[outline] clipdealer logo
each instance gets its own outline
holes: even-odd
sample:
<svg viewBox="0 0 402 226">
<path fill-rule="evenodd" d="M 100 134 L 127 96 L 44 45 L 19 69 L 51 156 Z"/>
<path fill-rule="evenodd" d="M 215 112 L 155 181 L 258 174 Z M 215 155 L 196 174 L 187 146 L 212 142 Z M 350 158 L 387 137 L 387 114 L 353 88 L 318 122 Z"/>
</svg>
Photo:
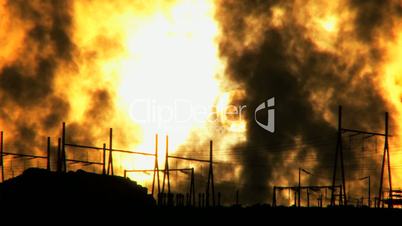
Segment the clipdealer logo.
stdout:
<svg viewBox="0 0 402 226">
<path fill-rule="evenodd" d="M 258 106 L 255 110 L 254 115 L 255 121 L 259 126 L 268 131 L 272 133 L 276 132 L 275 131 L 275 108 L 274 110 L 275 102 L 275 98 L 273 97 L 265 101 Z M 257 116 L 257 112 L 258 112 L 265 109 L 269 110 L 268 111 L 268 119 L 267 124 L 264 124 L 258 121 Z"/>
<path fill-rule="evenodd" d="M 136 122 L 145 123 L 152 125 L 156 125 L 158 128 L 162 128 L 172 126 L 178 126 L 185 125 L 189 123 L 201 123 L 205 120 L 212 123 L 218 121 L 223 118 L 227 120 L 237 121 L 241 122 L 243 113 L 247 109 L 247 105 L 238 105 L 240 106 L 230 105 L 226 106 L 224 110 L 218 111 L 215 110 L 211 111 L 209 107 L 195 104 L 191 101 L 183 99 L 172 100 L 168 103 L 160 104 L 156 100 L 148 99 L 137 99 L 130 104 L 130 115 Z M 269 132 L 274 133 L 275 131 L 275 97 L 272 97 L 261 103 L 254 111 L 254 119 L 258 126 Z M 268 119 L 266 124 L 258 120 L 257 113 L 266 110 Z M 228 128 L 217 128 L 224 130 Z M 137 109 L 143 109 L 140 111 Z"/>
</svg>

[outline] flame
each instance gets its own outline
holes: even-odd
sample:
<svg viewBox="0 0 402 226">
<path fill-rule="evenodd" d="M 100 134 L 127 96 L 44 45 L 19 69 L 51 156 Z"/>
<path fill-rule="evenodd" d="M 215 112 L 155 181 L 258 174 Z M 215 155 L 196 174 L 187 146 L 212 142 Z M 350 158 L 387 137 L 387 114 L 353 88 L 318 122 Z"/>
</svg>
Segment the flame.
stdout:
<svg viewBox="0 0 402 226">
<path fill-rule="evenodd" d="M 364 57 L 364 69 L 357 71 L 358 75 L 351 77 L 350 86 L 369 81 L 375 85 L 373 92 L 379 93 L 389 104 L 391 116 L 396 123 L 396 135 L 391 142 L 391 156 L 393 165 L 401 161 L 402 155 L 392 155 L 393 146 L 397 150 L 402 127 L 399 122 L 402 118 L 402 66 L 402 24 L 392 17 L 389 27 L 382 25 L 378 29 L 391 29 L 391 36 L 377 31 L 372 41 L 366 43 L 358 38 L 355 22 L 357 14 L 347 1 L 295 1 L 290 10 L 285 4 L 278 4 L 270 9 L 270 13 L 252 13 L 244 18 L 244 35 L 221 34 L 220 26 L 215 17 L 218 0 L 197 0 L 141 1 L 137 0 L 105 1 L 81 1 L 71 2 L 72 26 L 69 30 L 74 48 L 71 62 L 59 62 L 55 78 L 52 82 L 52 95 L 68 102 L 69 106 L 68 118 L 62 119 L 71 124 L 78 124 L 83 130 L 94 124 L 87 132 L 91 135 L 91 142 L 100 146 L 107 141 L 106 131 L 110 126 L 116 129 L 114 147 L 150 153 L 155 151 L 155 134 L 159 133 L 159 164 L 163 169 L 164 153 L 167 148 L 172 155 L 183 145 L 190 143 L 191 135 L 196 134 L 209 139 L 216 133 L 214 126 L 219 126 L 222 132 L 217 136 L 216 149 L 225 150 L 246 140 L 247 122 L 236 114 L 232 116 L 233 111 L 240 111 L 239 106 L 230 106 L 236 100 L 245 100 L 245 91 L 241 89 L 234 91 L 228 89 L 232 84 L 225 80 L 226 59 L 221 59 L 219 51 L 219 38 L 232 39 L 235 54 L 257 51 L 264 42 L 268 28 L 287 29 L 294 23 L 297 30 L 282 33 L 291 40 L 289 48 L 300 62 L 305 62 L 305 49 L 294 47 L 298 45 L 298 39 L 311 41 L 314 49 L 340 58 L 344 68 L 352 68 Z M 16 62 L 23 65 L 23 69 L 35 71 L 38 57 L 49 58 L 55 50 L 44 44 L 45 48 L 32 44 L 27 46 L 34 46 L 28 52 L 24 46 L 24 42 L 35 23 L 22 18 L 14 19 L 5 1 L 0 1 L 0 29 L 5 32 L 0 32 L 0 69 Z M 17 106 L 14 110 L 12 102 L 7 102 L 5 107 L 10 109 L 9 119 L 0 119 L 7 133 L 6 139 L 17 136 L 16 126 L 6 122 L 18 122 L 21 118 L 40 122 L 53 111 L 44 102 L 33 107 Z M 322 118 L 333 125 L 336 119 L 330 109 L 330 104 L 338 90 L 317 88 L 309 97 L 317 117 Z M 114 158 L 116 167 L 120 173 L 126 169 L 152 169 L 155 160 L 151 157 L 116 154 Z M 40 22 L 44 30 L 52 28 L 46 3 L 32 3 L 44 15 Z M 130 177 L 145 185 L 149 185 L 151 174 L 131 174 Z M 37 131 L 36 142 L 41 137 L 56 133 L 56 129 L 52 131 Z M 354 106 L 365 106 L 365 98 L 353 98 Z M 396 186 L 400 184 L 400 169 L 394 169 Z M 341 69 L 336 75 L 340 80 L 349 78 Z M 232 161 L 228 153 L 224 151 L 219 160 Z M 372 59 L 372 49 L 377 49 L 381 59 Z M 234 177 L 239 177 L 241 167 L 234 167 Z M 165 135 L 169 135 L 169 147 L 165 146 Z M 289 158 L 294 159 L 298 152 L 293 150 Z M 287 182 L 288 175 L 282 175 L 282 181 Z M 104 100 L 95 103 L 94 96 Z M 229 180 L 233 175 L 220 175 Z M 294 165 L 295 161 L 288 161 L 286 165 Z M 281 178 L 278 171 L 274 178 Z M 30 72 L 23 76 L 31 76 Z"/>
<path fill-rule="evenodd" d="M 17 20 L 12 20 L 10 16 L 7 11 L 4 3 L 0 2 L 0 15 L 2 15 L 2 19 L 0 21 L 0 28 L 1 28 L 6 30 L 10 32 L 0 32 L 0 44 L 3 48 L 0 52 L 0 68 L 15 60 L 20 50 L 19 45 L 23 40 L 27 27 L 24 23 L 21 23 Z"/>
<path fill-rule="evenodd" d="M 212 4 L 202 1 L 184 1 L 173 6 L 166 13 L 160 12 L 156 13 L 137 29 L 130 30 L 127 26 L 128 33 L 124 41 L 128 49 L 127 57 L 123 59 L 121 71 L 122 80 L 119 89 L 119 95 L 124 105 L 131 105 L 133 122 L 142 123 L 135 120 L 138 114 L 143 121 L 147 121 L 142 125 L 144 137 L 153 137 L 155 131 L 164 134 L 170 133 L 173 146 L 169 147 L 173 149 L 187 138 L 192 127 L 200 127 L 206 119 L 184 118 L 175 117 L 176 107 L 190 108 L 199 105 L 208 109 L 212 108 L 214 100 L 220 91 L 215 77 L 220 71 L 220 62 L 215 41 L 217 33 L 217 24 L 212 20 L 213 12 Z M 147 107 L 133 104 L 136 100 L 144 100 Z M 157 125 L 161 121 L 168 121 L 165 125 Z M 141 148 L 146 148 L 148 144 L 143 144 Z M 147 109 L 150 103 L 152 109 Z M 187 106 L 180 106 L 181 102 Z"/>
<path fill-rule="evenodd" d="M 322 21 L 321 22 L 322 27 L 328 32 L 335 32 L 337 29 L 337 18 L 333 16 L 330 17 Z"/>
<path fill-rule="evenodd" d="M 398 123 L 402 118 L 402 104 L 401 100 L 402 94 L 402 67 L 400 62 L 402 61 L 402 23 L 394 25 L 391 38 L 387 37 L 384 38 L 379 41 L 381 46 L 385 49 L 385 62 L 380 70 L 383 75 L 381 77 L 378 81 L 381 85 L 380 90 L 384 93 L 384 97 L 389 103 L 391 107 L 390 112 L 391 116 L 397 124 L 393 126 L 395 133 L 391 139 L 390 154 L 391 162 L 392 166 L 397 166 L 402 160 L 402 155 L 400 155 L 400 147 L 399 143 L 402 132 L 402 128 L 400 123 Z M 400 176 L 402 172 L 400 168 L 399 167 L 392 169 L 393 185 L 398 187 L 402 186 L 400 182 L 402 178 Z"/>
<path fill-rule="evenodd" d="M 72 44 L 70 60 L 57 60 L 55 72 L 49 85 L 52 88 L 48 98 L 57 98 L 67 103 L 65 108 L 56 108 L 61 112 L 57 124 L 62 120 L 67 122 L 67 134 L 78 144 L 101 146 L 108 141 L 108 128 L 114 128 L 113 147 L 140 152 L 155 153 L 155 134 L 159 133 L 159 164 L 162 169 L 166 148 L 172 155 L 196 133 L 201 139 L 210 140 L 218 125 L 228 129 L 237 130 L 236 134 L 227 135 L 221 133 L 217 147 L 226 149 L 245 139 L 245 122 L 234 121 L 215 111 L 216 107 L 222 112 L 230 102 L 231 95 L 226 95 L 223 86 L 225 63 L 219 56 L 218 40 L 220 35 L 219 25 L 215 18 L 215 0 L 200 0 L 138 1 L 134 0 L 108 1 L 84 1 L 64 2 L 69 8 L 63 12 L 68 24 L 65 32 Z M 0 1 L 0 26 L 4 32 L 0 32 L 0 43 L 2 47 L 0 54 L 0 70 L 10 64 L 23 64 L 24 75 L 30 76 L 29 71 L 36 71 L 38 58 L 51 58 L 55 52 L 53 44 L 32 42 L 27 45 L 23 44 L 34 27 L 39 26 L 49 33 L 55 24 L 52 11 L 55 4 L 44 2 L 33 2 L 27 8 L 41 15 L 35 21 L 14 15 L 19 9 L 19 3 L 14 6 L 5 1 Z M 4 107 L 12 111 L 8 119 L 0 119 L 1 126 L 6 132 L 6 147 L 8 151 L 9 137 L 17 137 L 19 132 L 17 123 L 20 117 L 28 118 L 30 122 L 26 122 L 30 129 L 37 129 L 36 136 L 32 138 L 35 143 L 35 151 L 42 153 L 42 138 L 48 136 L 60 136 L 59 126 L 52 126 L 51 130 L 38 127 L 35 123 L 44 121 L 55 110 L 47 105 L 47 101 L 43 99 L 44 103 L 35 105 L 28 110 L 11 102 Z M 152 157 L 114 153 L 115 174 L 122 175 L 124 169 L 153 169 L 154 160 Z M 147 174 L 128 175 L 146 186 L 152 178 Z M 165 145 L 165 135 L 169 135 L 169 147 Z M 79 166 L 71 165 L 71 170 Z M 25 46 L 29 46 L 28 54 Z"/>
<path fill-rule="evenodd" d="M 155 147 L 155 134 L 159 133 L 159 165 L 163 168 L 165 148 L 165 135 L 169 135 L 169 154 L 174 153 L 190 136 L 192 132 L 210 134 L 209 128 L 211 112 L 223 92 L 220 85 L 224 64 L 219 57 L 217 38 L 220 34 L 218 25 L 214 18 L 215 6 L 213 1 L 195 0 L 180 0 L 176 1 L 152 1 L 145 3 L 141 1 L 121 1 L 117 2 L 101 1 L 74 1 L 74 42 L 80 51 L 78 58 L 79 72 L 64 70 L 60 74 L 70 74 L 68 85 L 64 76 L 59 76 L 57 84 L 68 90 L 68 95 L 60 93 L 70 100 L 73 111 L 70 121 L 82 121 L 86 107 L 90 102 L 87 92 L 100 87 L 106 87 L 114 91 L 113 100 L 118 110 L 110 120 L 110 125 L 117 125 L 124 128 L 129 134 L 124 147 L 133 150 L 154 153 Z M 114 158 L 120 169 L 153 169 L 154 158 L 143 156 L 127 157 L 127 155 L 118 155 Z M 151 175 L 134 173 L 129 176 L 140 183 L 147 184 L 152 179 Z M 229 100 L 219 104 L 219 109 L 229 104 Z M 92 77 L 85 75 L 96 72 L 100 76 Z M 241 125 L 234 125 L 245 131 L 244 121 Z"/>
</svg>

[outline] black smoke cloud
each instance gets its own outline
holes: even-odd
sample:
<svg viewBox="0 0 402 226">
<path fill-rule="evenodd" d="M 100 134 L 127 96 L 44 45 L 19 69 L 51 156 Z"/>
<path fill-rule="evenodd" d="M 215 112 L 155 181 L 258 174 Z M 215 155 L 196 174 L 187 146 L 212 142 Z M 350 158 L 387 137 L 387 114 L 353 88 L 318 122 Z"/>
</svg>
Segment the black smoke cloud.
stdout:
<svg viewBox="0 0 402 226">
<path fill-rule="evenodd" d="M 74 46 L 70 39 L 70 31 L 71 21 L 69 1 L 6 1 L 6 8 L 10 16 L 14 21 L 29 24 L 29 28 L 21 45 L 21 49 L 20 53 L 14 62 L 3 67 L 0 72 L 0 98 L 3 123 L 16 126 L 16 137 L 14 137 L 9 145 L 10 148 L 15 148 L 20 151 L 32 150 L 37 142 L 36 130 L 49 130 L 54 129 L 59 122 L 69 114 L 69 104 L 61 98 L 54 95 L 54 80 L 56 76 L 56 71 L 61 63 L 69 63 L 72 59 L 72 53 L 74 50 Z M 41 115 L 33 115 L 32 112 L 37 112 L 39 108 L 43 110 Z M 18 114 L 18 120 L 14 117 Z"/>
<path fill-rule="evenodd" d="M 25 1 L 17 0 L 5 2 L 5 8 L 7 12 L 7 16 L 19 26 L 23 27 L 25 36 L 16 53 L 18 55 L 14 61 L 7 64 L 0 68 L 0 114 L 1 130 L 6 129 L 6 151 L 44 155 L 45 141 L 45 136 L 52 136 L 52 145 L 57 145 L 57 137 L 61 137 L 61 123 L 69 119 L 72 113 L 67 92 L 61 87 L 56 87 L 56 80 L 60 75 L 60 71 L 71 70 L 77 70 L 76 56 L 80 53 L 73 41 L 73 14 L 72 10 L 73 1 L 56 0 L 36 1 Z M 113 100 L 109 90 L 96 87 L 87 91 L 87 95 L 91 100 L 85 111 L 82 122 L 67 123 L 67 142 L 77 141 L 86 144 L 92 144 L 98 134 L 94 132 L 104 122 L 109 122 L 110 112 L 114 110 Z M 66 73 L 62 76 L 68 76 L 75 73 Z M 103 137 L 106 141 L 107 135 L 106 130 Z M 77 154 L 76 158 L 83 157 Z"/>
<path fill-rule="evenodd" d="M 391 17 L 390 12 L 396 12 L 395 16 L 400 15 L 400 8 L 395 11 L 391 2 L 375 1 L 351 1 L 347 7 L 358 11 L 354 24 L 358 43 L 363 43 L 372 55 L 363 55 L 357 59 L 350 59 L 344 56 L 321 50 L 305 35 L 308 30 L 301 24 L 297 22 L 298 18 L 293 14 L 295 5 L 288 1 L 220 1 L 216 18 L 220 23 L 223 35 L 220 40 L 220 56 L 228 62 L 226 73 L 227 77 L 244 88 L 246 92 L 245 98 L 234 100 L 232 104 L 247 104 L 249 110 L 246 116 L 248 123 L 247 142 L 236 147 L 233 152 L 241 154 L 239 160 L 243 168 L 240 180 L 243 185 L 241 192 L 243 201 L 247 203 L 265 202 L 271 199 L 272 185 L 295 185 L 297 180 L 296 175 L 299 167 L 310 167 L 303 163 L 307 154 L 315 151 L 317 158 L 316 165 L 308 170 L 331 176 L 336 141 L 337 105 L 343 105 L 345 113 L 344 125 L 348 127 L 378 131 L 383 129 L 383 113 L 386 109 L 386 104 L 381 94 L 376 92 L 375 85 L 368 79 L 358 81 L 358 76 L 362 74 L 366 77 L 380 76 L 375 71 L 370 74 L 363 72 L 365 64 L 381 64 L 381 50 L 377 48 L 372 38 L 375 34 L 388 26 L 386 21 Z M 259 127 L 254 121 L 254 108 L 271 97 L 276 97 L 276 132 L 271 134 Z M 278 6 L 285 9 L 284 21 L 282 27 L 264 26 L 262 31 L 255 31 L 256 27 L 247 26 L 247 17 L 264 18 L 261 23 L 273 20 L 272 9 Z M 333 91 L 328 99 L 323 99 L 326 110 L 330 111 L 334 121 L 328 122 L 311 97 L 318 93 L 318 98 L 329 90 Z M 262 38 L 256 48 L 239 47 L 239 43 L 245 43 L 247 35 L 262 32 Z M 359 167 L 353 164 L 347 167 L 346 176 L 352 178 Z M 351 162 L 355 160 L 355 153 L 346 152 L 344 158 Z M 299 148 L 295 142 L 296 136 L 306 144 Z M 341 34 L 337 42 L 352 38 Z M 308 142 L 317 138 L 329 144 L 323 146 L 321 142 Z M 297 156 L 291 157 L 291 150 L 298 149 Z M 311 178 L 310 183 L 318 182 L 318 179 Z M 283 176 L 286 181 L 278 180 Z"/>
<path fill-rule="evenodd" d="M 57 144 L 57 140 L 61 135 L 61 126 L 63 121 L 67 123 L 66 132 L 66 142 L 100 146 L 108 140 L 109 128 L 114 126 L 115 132 L 114 145 L 126 149 L 128 145 L 139 141 L 131 135 L 139 130 L 138 126 L 126 123 L 129 117 L 120 111 L 116 111 L 116 106 L 114 100 L 117 93 L 113 84 L 103 81 L 104 75 L 99 68 L 98 60 L 104 56 L 113 57 L 113 53 L 122 51 L 121 40 L 109 37 L 107 33 L 97 34 L 94 38 L 90 48 L 80 47 L 79 40 L 75 39 L 78 31 L 76 13 L 73 6 L 78 2 L 63 0 L 49 0 L 37 1 L 7 0 L 1 9 L 6 22 L 2 32 L 11 33 L 7 39 L 15 52 L 5 53 L 11 57 L 0 62 L 0 130 L 5 130 L 5 151 L 45 155 L 46 136 L 52 137 L 53 151 Z M 101 161 L 98 154 L 90 155 L 84 150 L 72 150 L 67 153 L 67 158 L 96 161 Z M 6 169 L 6 178 L 9 178 L 10 169 Z M 6 157 L 7 166 L 11 165 L 8 161 L 13 159 Z M 74 167 L 82 167 L 75 163 Z"/>
<path fill-rule="evenodd" d="M 357 16 L 354 22 L 356 23 L 357 27 L 357 33 L 359 37 L 362 41 L 371 42 L 378 34 L 378 32 L 388 34 L 392 30 L 393 18 L 402 16 L 402 8 L 401 4 L 396 1 L 384 1 L 376 0 L 372 1 L 356 0 L 352 0 L 350 3 L 350 8 L 356 10 L 357 10 Z"/>
<path fill-rule="evenodd" d="M 364 72 L 364 67 L 371 64 L 374 68 L 382 62 L 382 50 L 375 46 L 375 37 L 379 35 L 387 35 L 391 29 L 393 20 L 401 16 L 401 6 L 390 1 L 368 1 L 358 0 L 350 1 L 345 7 L 356 11 L 354 38 L 341 34 L 337 42 L 355 38 L 357 42 L 369 49 L 369 53 L 355 59 L 319 49 L 309 37 L 305 35 L 308 31 L 298 20 L 294 12 L 298 10 L 295 3 L 290 1 L 246 0 L 248 1 L 218 1 L 216 17 L 222 29 L 222 35 L 219 41 L 221 57 L 227 61 L 226 77 L 246 90 L 245 98 L 233 100 L 233 104 L 246 104 L 249 110 L 246 116 L 248 123 L 247 143 L 237 146 L 233 151 L 243 168 L 240 180 L 241 188 L 241 200 L 248 203 L 263 202 L 269 200 L 272 185 L 277 183 L 279 175 L 285 175 L 291 185 L 297 180 L 293 176 L 299 167 L 303 167 L 303 158 L 313 151 L 317 156 L 317 163 L 311 171 L 331 175 L 327 166 L 332 164 L 335 145 L 336 122 L 328 122 L 312 99 L 322 100 L 327 92 L 329 96 L 324 99 L 324 111 L 329 110 L 335 121 L 337 108 L 340 103 L 344 106 L 346 116 L 344 124 L 354 128 L 377 130 L 382 128 L 382 114 L 386 107 L 385 99 L 376 91 L 371 79 L 358 79 L 361 74 L 366 78 L 382 76 L 375 72 Z M 14 61 L 0 68 L 0 119 L 2 123 L 14 126 L 16 136 L 6 144 L 20 152 L 32 150 L 33 146 L 40 148 L 38 131 L 44 131 L 45 135 L 60 136 L 60 122 L 69 117 L 71 109 L 66 97 L 57 96 L 54 84 L 58 68 L 75 63 L 73 58 L 77 51 L 72 40 L 72 1 L 59 0 L 37 1 L 8 0 L 5 7 L 13 19 L 27 24 L 29 28 L 18 56 Z M 107 138 L 107 130 L 99 132 L 95 127 L 101 127 L 112 115 L 113 101 L 111 97 L 114 93 L 106 88 L 88 92 L 92 102 L 84 112 L 84 119 L 82 123 L 68 124 L 67 139 L 78 143 L 91 144 L 99 136 Z M 270 97 L 276 97 L 276 134 L 270 134 L 254 123 L 254 109 Z M 283 25 L 278 27 L 267 24 L 255 27 L 248 25 L 247 19 L 254 18 L 262 23 L 273 20 L 271 8 L 279 6 L 285 9 Z M 306 145 L 302 146 L 294 158 L 300 161 L 288 163 L 291 147 L 296 146 L 295 137 L 300 138 Z M 262 38 L 250 49 L 245 45 L 247 38 L 255 33 L 261 34 Z M 220 172 L 216 172 L 217 189 L 228 189 L 228 184 L 219 184 L 218 174 L 233 170 L 230 165 L 222 167 Z M 308 142 L 317 138 L 326 137 L 329 145 L 323 146 L 318 142 Z M 203 150 L 208 150 L 208 143 L 201 142 L 195 146 L 203 146 Z M 357 157 L 352 153 L 347 153 L 345 157 L 352 160 Z M 346 175 L 353 175 L 356 168 L 350 167 Z M 201 181 L 205 181 L 205 175 Z"/>
</svg>

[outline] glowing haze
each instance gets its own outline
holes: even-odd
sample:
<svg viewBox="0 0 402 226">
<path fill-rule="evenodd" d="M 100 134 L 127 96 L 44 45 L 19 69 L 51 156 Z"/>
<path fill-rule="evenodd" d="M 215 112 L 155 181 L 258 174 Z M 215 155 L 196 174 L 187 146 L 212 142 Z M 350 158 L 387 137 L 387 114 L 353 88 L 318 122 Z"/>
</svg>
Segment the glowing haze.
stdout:
<svg viewBox="0 0 402 226">
<path fill-rule="evenodd" d="M 335 143 L 337 104 L 345 105 L 345 125 L 352 128 L 383 131 L 383 111 L 390 111 L 392 140 L 390 147 L 395 187 L 400 186 L 400 168 L 398 164 L 402 159 L 400 141 L 402 112 L 401 96 L 402 6 L 399 1 L 288 1 L 176 0 L 158 1 L 129 0 L 109 1 L 104 0 L 46 1 L 0 0 L 0 130 L 6 131 L 5 146 L 7 151 L 15 152 L 44 154 L 45 137 L 59 138 L 61 121 L 67 122 L 67 140 L 74 143 L 101 146 L 108 141 L 108 128 L 114 127 L 114 147 L 151 153 L 155 150 L 155 134 L 159 133 L 160 166 L 164 162 L 165 135 L 169 135 L 169 151 L 177 155 L 207 159 L 208 155 L 208 141 L 213 138 L 215 150 L 217 189 L 225 193 L 223 199 L 230 203 L 235 189 L 240 189 L 242 201 L 249 203 L 270 201 L 272 185 L 294 185 L 297 180 L 297 168 L 303 167 L 321 175 L 303 179 L 303 183 L 329 184 Z M 347 175 L 351 196 L 363 191 L 366 185 L 353 182 L 354 178 L 372 175 L 373 181 L 378 180 L 381 155 L 381 141 L 370 140 L 365 143 L 360 140 L 351 142 L 347 154 Z M 276 97 L 276 133 L 270 134 L 254 123 L 254 108 L 272 96 Z M 153 167 L 153 159 L 148 157 L 120 155 L 114 157 L 117 174 L 122 175 L 123 169 L 149 169 Z M 172 161 L 175 166 L 195 167 L 199 189 L 204 189 L 205 167 L 201 164 Z M 102 154 L 83 150 L 67 150 L 70 157 L 99 161 Z M 6 178 L 22 172 L 23 168 L 16 166 L 17 160 L 6 157 Z M 148 187 L 152 176 L 145 174 L 131 174 L 131 178 Z M 178 187 L 185 186 L 186 178 L 178 176 L 175 181 Z M 246 105 L 241 119 L 232 113 Z M 34 166 L 45 164 L 36 160 L 29 163 Z M 81 166 L 71 165 L 70 170 Z"/>
<path fill-rule="evenodd" d="M 206 144 L 215 132 L 232 126 L 227 120 L 214 114 L 217 104 L 221 112 L 225 110 L 230 94 L 224 92 L 222 86 L 224 65 L 220 58 L 218 44 L 219 26 L 215 18 L 215 5 L 213 1 L 177 1 L 33 1 L 26 4 L 22 1 L 2 1 L 2 27 L 1 40 L 5 47 L 1 52 L 1 89 L 2 106 L 1 129 L 6 131 L 6 150 L 21 152 L 33 150 L 37 153 L 42 153 L 45 136 L 59 137 L 61 121 L 67 121 L 67 142 L 100 146 L 108 141 L 108 127 L 114 127 L 114 147 L 150 153 L 155 153 L 155 133 L 159 134 L 160 165 L 164 162 L 165 136 L 169 135 L 169 149 L 172 154 L 195 133 L 199 135 L 198 142 Z M 114 156 L 116 170 L 120 175 L 124 169 L 152 169 L 154 160 L 150 157 L 123 155 Z M 235 137 L 222 138 L 221 148 L 237 143 L 232 139 L 244 137 L 244 122 L 236 121 L 236 127 L 240 127 Z M 81 150 L 70 150 L 67 155 L 100 161 L 100 154 Z M 132 178 L 146 185 L 152 178 L 148 175 L 132 175 Z M 48 63 L 51 68 L 46 81 L 43 72 L 47 70 L 42 61 Z M 42 92 L 36 96 L 30 95 L 28 89 L 35 93 Z M 11 165 L 11 160 L 6 159 L 6 165 Z M 71 165 L 70 170 L 78 166 Z M 18 141 L 26 140 L 26 144 Z"/>
<path fill-rule="evenodd" d="M 179 145 L 189 138 L 191 130 L 197 129 L 202 130 L 206 125 L 206 117 L 193 117 L 189 111 L 196 106 L 201 106 L 205 110 L 210 111 L 222 91 L 219 86 L 219 77 L 222 72 L 223 67 L 219 57 L 217 45 L 218 25 L 214 19 L 214 4 L 210 1 L 146 1 L 125 2 L 119 1 L 114 3 L 98 1 L 94 2 L 76 1 L 74 5 L 75 18 L 75 39 L 78 49 L 97 54 L 96 58 L 90 65 L 90 69 L 96 68 L 101 77 L 114 91 L 114 103 L 117 110 L 115 117 L 127 117 L 128 123 L 136 126 L 138 130 L 127 132 L 137 143 L 131 143 L 128 147 L 146 152 L 154 152 L 154 139 L 155 133 L 159 133 L 162 146 L 159 148 L 164 152 L 164 136 L 170 134 L 170 149 L 173 153 Z M 131 159 L 122 159 L 123 168 L 128 169 L 133 168 L 152 169 L 153 160 L 147 157 L 136 156 L 135 160 Z M 184 116 L 180 116 L 180 110 L 185 111 Z M 93 80 L 91 84 L 100 82 Z M 83 68 L 88 65 L 85 61 Z"/>
</svg>

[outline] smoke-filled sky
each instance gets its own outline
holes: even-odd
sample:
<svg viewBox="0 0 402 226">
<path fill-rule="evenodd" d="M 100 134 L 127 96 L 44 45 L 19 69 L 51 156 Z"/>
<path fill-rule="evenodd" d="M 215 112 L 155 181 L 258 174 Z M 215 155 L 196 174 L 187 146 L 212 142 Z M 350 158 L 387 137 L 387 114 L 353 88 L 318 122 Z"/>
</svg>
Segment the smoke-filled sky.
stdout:
<svg viewBox="0 0 402 226">
<path fill-rule="evenodd" d="M 55 141 L 60 135 L 60 125 L 64 120 L 67 124 L 67 142 L 101 146 L 108 141 L 108 128 L 115 128 L 115 145 L 122 148 L 154 153 L 154 134 L 170 135 L 169 151 L 176 155 L 207 159 L 209 151 L 209 140 L 214 140 L 215 178 L 217 190 L 223 193 L 224 202 L 232 203 L 235 191 L 239 189 L 241 201 L 248 204 L 271 202 L 273 185 L 296 185 L 299 167 L 312 172 L 311 176 L 303 175 L 302 184 L 330 185 L 336 141 L 338 104 L 344 107 L 344 127 L 379 132 L 384 131 L 384 111 L 390 112 L 390 148 L 394 186 L 400 186 L 400 162 L 402 151 L 398 136 L 402 128 L 399 122 L 402 117 L 401 93 L 402 65 L 402 5 L 400 1 L 377 1 L 349 0 L 333 1 L 305 0 L 301 1 L 225 0 L 183 0 L 155 1 L 129 0 L 107 1 L 73 0 L 43 1 L 0 0 L 0 130 L 5 130 L 5 151 L 44 154 L 46 137 L 51 136 L 55 147 Z M 351 198 L 361 197 L 365 183 L 355 179 L 369 175 L 373 177 L 373 190 L 377 191 L 383 144 L 383 138 L 367 138 L 345 134 L 344 139 L 347 186 Z M 254 110 L 270 97 L 275 97 L 275 133 L 270 133 L 256 124 Z M 118 170 L 152 168 L 153 160 L 146 157 L 121 155 L 115 158 Z M 207 166 L 196 163 L 172 161 L 172 165 L 197 168 L 197 192 L 204 192 Z M 99 160 L 101 154 L 72 150 L 67 154 L 72 157 Z M 132 175 L 133 179 L 149 185 L 150 175 Z M 14 166 L 18 171 L 18 161 L 6 157 L 6 171 Z M 267 112 L 262 111 L 257 114 L 258 122 L 267 123 Z M 186 177 L 177 175 L 177 189 L 187 184 Z M 166 151 L 163 138 L 159 146 L 161 152 Z M 165 161 L 160 153 L 160 166 Z"/>
</svg>

